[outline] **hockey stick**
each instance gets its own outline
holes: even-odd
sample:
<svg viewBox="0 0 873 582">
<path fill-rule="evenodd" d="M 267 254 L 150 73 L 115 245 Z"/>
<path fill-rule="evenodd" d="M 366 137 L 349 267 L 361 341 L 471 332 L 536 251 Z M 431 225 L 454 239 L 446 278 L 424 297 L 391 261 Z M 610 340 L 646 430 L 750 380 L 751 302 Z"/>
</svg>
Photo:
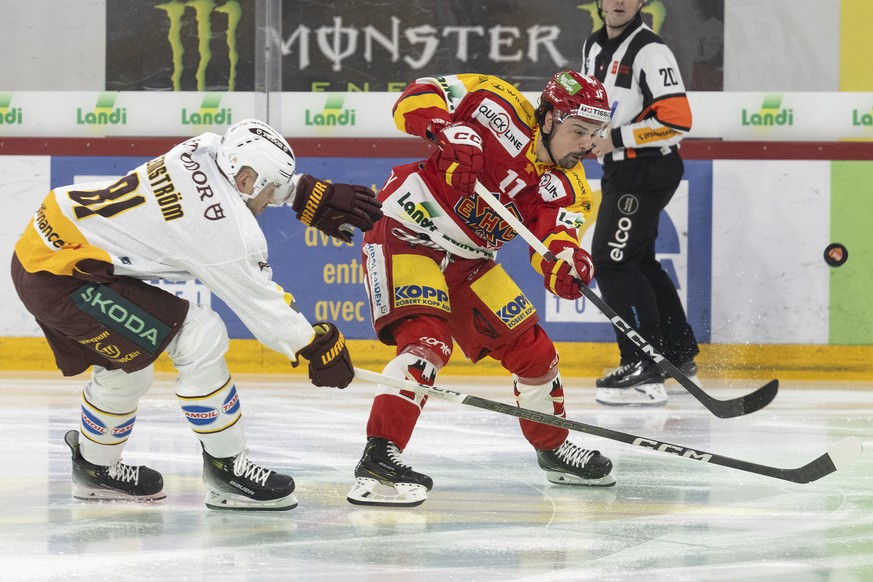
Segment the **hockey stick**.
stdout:
<svg viewBox="0 0 873 582">
<path fill-rule="evenodd" d="M 406 380 L 402 380 L 359 368 L 354 368 L 357 379 L 429 396 L 516 417 L 538 423 L 593 435 L 656 451 L 796 483 L 808 483 L 819 479 L 844 467 L 861 455 L 863 450 L 860 439 L 856 437 L 848 437 L 831 446 L 827 452 L 814 460 L 799 468 L 785 469 L 762 465 L 664 442 L 649 438 L 621 432 L 530 410 L 434 386 L 429 386 Z"/>
<path fill-rule="evenodd" d="M 774 379 L 755 391 L 744 396 L 728 400 L 715 399 L 704 391 L 661 354 L 644 338 L 612 309 L 593 291 L 579 280 L 579 287 L 584 296 L 608 318 L 613 325 L 653 360 L 661 371 L 670 375 L 713 414 L 720 418 L 731 418 L 757 411 L 769 404 L 775 397 L 778 391 L 778 380 Z M 536 237 L 503 205 L 481 183 L 477 182 L 475 188 L 476 193 L 494 210 L 538 253 L 551 263 L 557 260 L 553 253 Z"/>
</svg>

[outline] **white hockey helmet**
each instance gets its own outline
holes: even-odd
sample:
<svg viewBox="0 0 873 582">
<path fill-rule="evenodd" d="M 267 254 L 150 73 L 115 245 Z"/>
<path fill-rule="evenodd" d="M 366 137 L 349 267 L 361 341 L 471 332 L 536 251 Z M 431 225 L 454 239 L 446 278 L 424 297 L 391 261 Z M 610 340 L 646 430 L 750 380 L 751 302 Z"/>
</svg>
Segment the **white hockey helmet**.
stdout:
<svg viewBox="0 0 873 582">
<path fill-rule="evenodd" d="M 245 119 L 229 127 L 221 139 L 217 154 L 218 167 L 235 186 L 235 177 L 242 168 L 249 167 L 258 174 L 252 195 L 240 194 L 245 201 L 258 195 L 270 183 L 277 184 L 273 199 L 276 203 L 281 203 L 291 195 L 294 184 L 293 179 L 296 165 L 294 153 L 287 141 L 270 126 L 256 119 Z"/>
</svg>

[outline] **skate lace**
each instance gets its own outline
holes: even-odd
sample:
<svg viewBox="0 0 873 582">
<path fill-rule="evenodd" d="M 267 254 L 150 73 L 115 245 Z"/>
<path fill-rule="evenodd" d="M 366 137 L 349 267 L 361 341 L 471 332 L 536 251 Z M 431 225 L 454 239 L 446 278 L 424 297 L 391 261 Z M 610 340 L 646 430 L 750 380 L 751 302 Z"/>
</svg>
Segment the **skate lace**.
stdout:
<svg viewBox="0 0 873 582">
<path fill-rule="evenodd" d="M 630 364 L 625 364 L 615 369 L 609 373 L 607 377 L 611 378 L 623 376 L 632 368 L 637 364 L 632 363 L 628 363 Z"/>
<path fill-rule="evenodd" d="M 108 468 L 108 474 L 110 478 L 122 482 L 132 482 L 136 485 L 138 483 L 139 471 L 139 467 L 127 465 L 118 460 L 117 462 Z"/>
<path fill-rule="evenodd" d="M 234 472 L 235 476 L 245 478 L 265 486 L 268 478 L 272 471 L 254 464 L 247 457 L 247 452 L 243 451 L 234 459 Z"/>
<path fill-rule="evenodd" d="M 596 451 L 584 449 L 572 444 L 568 440 L 557 450 L 557 456 L 569 465 L 575 467 L 584 468 L 590 459 L 595 455 Z"/>
<path fill-rule="evenodd" d="M 399 469 L 411 469 L 410 466 L 403 463 L 400 457 L 401 453 L 399 449 L 396 444 L 389 442 L 386 449 L 389 460 Z"/>
</svg>

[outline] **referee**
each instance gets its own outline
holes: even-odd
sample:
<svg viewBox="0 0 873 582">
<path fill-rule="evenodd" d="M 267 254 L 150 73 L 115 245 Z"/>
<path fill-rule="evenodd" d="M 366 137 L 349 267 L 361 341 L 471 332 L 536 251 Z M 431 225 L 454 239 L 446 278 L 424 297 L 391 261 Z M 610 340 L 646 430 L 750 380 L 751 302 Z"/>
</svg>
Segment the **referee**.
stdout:
<svg viewBox="0 0 873 582">
<path fill-rule="evenodd" d="M 609 135 L 595 138 L 593 152 L 603 165 L 602 198 L 596 221 L 592 249 L 597 282 L 604 301 L 687 376 L 696 376 L 695 356 L 700 352 L 674 284 L 655 257 L 659 216 L 678 188 L 684 169 L 677 145 L 691 126 L 691 112 L 675 57 L 663 40 L 644 23 L 641 14 L 645 0 L 597 0 L 598 11 L 605 25 L 590 36 L 584 45 L 582 73 L 593 75 L 603 83 L 613 107 Z M 620 354 L 619 368 L 597 381 L 596 401 L 606 405 L 660 406 L 668 402 L 662 373 L 624 334 L 616 333 Z"/>
</svg>

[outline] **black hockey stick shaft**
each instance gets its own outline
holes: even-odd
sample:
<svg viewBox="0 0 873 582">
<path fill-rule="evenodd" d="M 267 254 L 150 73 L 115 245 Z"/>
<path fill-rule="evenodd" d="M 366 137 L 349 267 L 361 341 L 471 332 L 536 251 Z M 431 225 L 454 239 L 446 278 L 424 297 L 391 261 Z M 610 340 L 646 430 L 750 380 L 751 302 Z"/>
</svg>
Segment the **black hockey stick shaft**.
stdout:
<svg viewBox="0 0 873 582">
<path fill-rule="evenodd" d="M 604 438 L 663 453 L 801 484 L 815 481 L 842 468 L 862 453 L 861 441 L 855 437 L 849 437 L 835 444 L 825 453 L 802 467 L 790 469 L 778 468 L 745 461 L 657 440 L 584 423 L 466 394 L 445 388 L 424 385 L 408 380 L 402 380 L 355 367 L 355 377 L 361 380 L 438 398 L 535 422 Z"/>
<path fill-rule="evenodd" d="M 686 390 L 706 407 L 711 413 L 720 418 L 729 418 L 744 415 L 761 409 L 769 404 L 775 397 L 778 391 L 778 380 L 774 379 L 753 392 L 730 400 L 720 400 L 713 397 L 704 391 L 665 357 L 661 354 L 642 336 L 612 309 L 592 290 L 579 281 L 579 287 L 585 297 L 599 309 L 611 322 L 620 331 L 654 361 L 661 371 L 668 374 L 678 381 Z"/>
<path fill-rule="evenodd" d="M 661 371 L 670 375 L 713 414 L 720 418 L 731 418 L 757 411 L 769 404 L 775 397 L 778 391 L 778 380 L 772 380 L 752 393 L 729 400 L 719 400 L 709 395 L 654 348 L 651 344 L 623 319 L 586 285 L 580 281 L 579 287 L 584 296 L 608 318 L 614 326 L 653 360 Z M 555 255 L 537 238 L 504 206 L 478 181 L 475 187 L 476 193 L 512 227 L 535 251 L 551 262 L 557 261 Z"/>
</svg>

